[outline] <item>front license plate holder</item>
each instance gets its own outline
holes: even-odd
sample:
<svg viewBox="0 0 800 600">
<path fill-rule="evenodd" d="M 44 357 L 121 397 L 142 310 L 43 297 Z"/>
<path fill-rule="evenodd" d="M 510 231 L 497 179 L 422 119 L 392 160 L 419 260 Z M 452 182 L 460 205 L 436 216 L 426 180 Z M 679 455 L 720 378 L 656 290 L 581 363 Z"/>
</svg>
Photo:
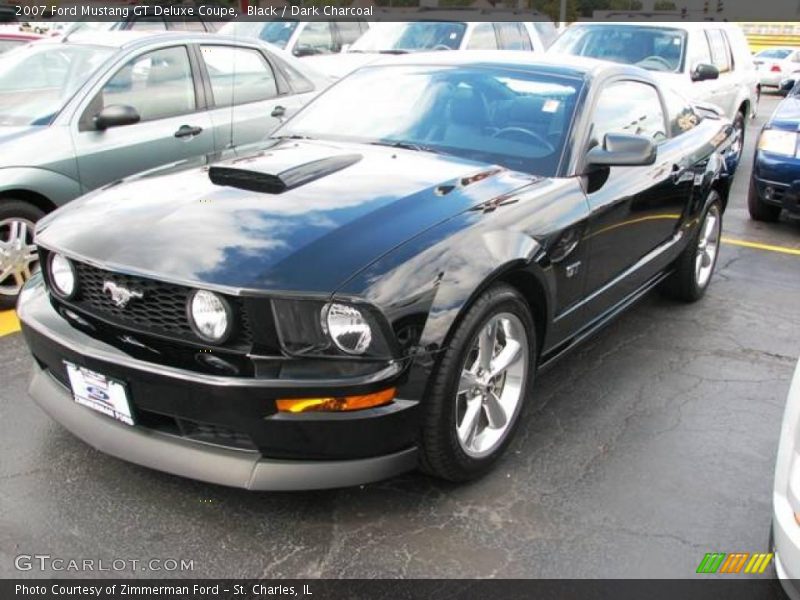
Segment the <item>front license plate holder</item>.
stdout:
<svg viewBox="0 0 800 600">
<path fill-rule="evenodd" d="M 68 361 L 64 361 L 69 379 L 74 401 L 80 404 L 130 426 L 134 425 L 127 389 L 124 383 Z"/>
</svg>

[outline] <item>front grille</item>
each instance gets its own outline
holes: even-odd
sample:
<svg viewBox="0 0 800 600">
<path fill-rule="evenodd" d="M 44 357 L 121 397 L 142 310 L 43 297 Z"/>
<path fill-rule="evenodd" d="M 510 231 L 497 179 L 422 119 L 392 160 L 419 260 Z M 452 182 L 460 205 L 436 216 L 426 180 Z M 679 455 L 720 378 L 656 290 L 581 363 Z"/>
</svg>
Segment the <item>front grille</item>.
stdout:
<svg viewBox="0 0 800 600">
<path fill-rule="evenodd" d="M 187 314 L 187 301 L 194 288 L 103 270 L 85 263 L 74 262 L 78 281 L 78 293 L 69 304 L 85 313 L 126 329 L 163 336 L 172 339 L 203 343 L 190 326 Z M 240 298 L 226 297 L 234 313 L 234 332 L 224 346 L 245 347 L 252 345 L 252 333 L 249 319 Z M 132 299 L 125 307 L 118 307 L 103 289 L 107 281 L 134 291 L 141 292 L 142 297 Z"/>
</svg>

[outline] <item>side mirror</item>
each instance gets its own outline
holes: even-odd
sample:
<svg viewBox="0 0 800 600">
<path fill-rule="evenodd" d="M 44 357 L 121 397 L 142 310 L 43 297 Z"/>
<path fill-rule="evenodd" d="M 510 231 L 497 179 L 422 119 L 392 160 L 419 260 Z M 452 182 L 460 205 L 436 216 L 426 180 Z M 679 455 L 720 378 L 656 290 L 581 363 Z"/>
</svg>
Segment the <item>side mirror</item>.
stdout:
<svg viewBox="0 0 800 600">
<path fill-rule="evenodd" d="M 782 92 L 788 93 L 795 87 L 796 79 L 785 79 L 780 82 L 779 90 Z"/>
<path fill-rule="evenodd" d="M 627 134 L 606 134 L 603 146 L 596 146 L 587 153 L 587 162 L 589 166 L 600 166 L 604 167 L 617 166 L 645 166 L 653 164 L 656 160 L 657 150 L 653 141 L 643 136 Z"/>
<path fill-rule="evenodd" d="M 292 52 L 295 57 L 304 57 L 314 55 L 318 53 L 315 48 L 305 45 L 303 46 L 296 46 Z"/>
<path fill-rule="evenodd" d="M 110 128 L 134 124 L 139 122 L 141 118 L 138 112 L 133 107 L 125 105 L 112 105 L 104 108 L 101 112 L 94 116 L 93 121 L 96 129 L 101 131 Z"/>
<path fill-rule="evenodd" d="M 347 53 L 349 50 L 351 46 L 351 44 L 347 43 L 345 44 L 343 44 L 340 51 L 342 53 Z"/>
<path fill-rule="evenodd" d="M 718 68 L 713 65 L 705 63 L 698 63 L 691 72 L 691 80 L 695 82 L 718 79 L 720 74 Z"/>
</svg>

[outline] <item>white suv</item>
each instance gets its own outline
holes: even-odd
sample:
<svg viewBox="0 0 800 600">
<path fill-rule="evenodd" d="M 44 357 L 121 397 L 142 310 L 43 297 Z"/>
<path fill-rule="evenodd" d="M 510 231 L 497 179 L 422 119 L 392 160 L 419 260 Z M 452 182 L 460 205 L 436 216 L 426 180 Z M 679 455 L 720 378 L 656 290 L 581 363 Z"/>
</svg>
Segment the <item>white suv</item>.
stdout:
<svg viewBox="0 0 800 600">
<path fill-rule="evenodd" d="M 553 22 L 543 20 L 532 22 L 509 21 L 503 22 L 477 22 L 442 20 L 434 19 L 454 16 L 452 12 L 423 11 L 426 20 L 409 22 L 378 22 L 340 55 L 312 57 L 306 60 L 315 68 L 333 77 L 343 77 L 358 68 L 376 61 L 386 54 L 401 54 L 424 51 L 497 50 L 510 50 L 543 53 L 558 34 Z M 459 15 L 467 16 L 471 13 L 479 17 L 483 12 L 464 10 Z M 508 15 L 518 15 L 509 11 Z"/>
<path fill-rule="evenodd" d="M 657 77 L 693 101 L 715 104 L 731 120 L 739 133 L 738 153 L 740 154 L 745 130 L 745 119 L 755 117 L 760 93 L 760 84 L 746 38 L 738 25 L 729 23 L 709 22 L 676 22 L 644 23 L 640 22 L 576 23 L 569 27 L 550 48 L 547 52 L 584 56 L 636 65 L 649 70 Z"/>
</svg>

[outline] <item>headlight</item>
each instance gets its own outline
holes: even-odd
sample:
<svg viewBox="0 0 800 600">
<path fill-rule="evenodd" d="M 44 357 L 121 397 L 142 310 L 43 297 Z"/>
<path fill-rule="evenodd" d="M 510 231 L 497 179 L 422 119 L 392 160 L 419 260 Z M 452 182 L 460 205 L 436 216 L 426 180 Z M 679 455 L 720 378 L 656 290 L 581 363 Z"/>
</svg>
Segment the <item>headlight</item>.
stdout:
<svg viewBox="0 0 800 600">
<path fill-rule="evenodd" d="M 366 303 L 329 302 L 315 299 L 276 299 L 272 300 L 275 321 L 282 349 L 290 355 L 307 357 L 340 356 L 344 355 L 383 360 L 392 358 L 398 350 L 390 342 L 392 332 L 381 313 L 374 307 Z"/>
<path fill-rule="evenodd" d="M 215 293 L 203 290 L 194 292 L 188 302 L 188 313 L 190 324 L 197 335 L 203 340 L 217 344 L 224 342 L 230 334 L 232 326 L 232 319 L 231 310 L 225 299 Z"/>
<path fill-rule="evenodd" d="M 372 329 L 363 314 L 354 306 L 336 303 L 331 303 L 323 307 L 321 314 L 321 323 L 324 332 L 328 334 L 339 349 L 348 354 L 363 355 L 372 343 Z"/>
<path fill-rule="evenodd" d="M 73 265 L 67 258 L 60 254 L 55 253 L 51 255 L 49 262 L 49 277 L 53 288 L 58 295 L 66 299 L 72 298 L 76 290 L 76 274 Z"/>
<path fill-rule="evenodd" d="M 767 129 L 762 132 L 758 144 L 758 149 L 763 151 L 786 156 L 794 156 L 796 151 L 797 141 L 797 132 L 772 129 Z"/>
</svg>

